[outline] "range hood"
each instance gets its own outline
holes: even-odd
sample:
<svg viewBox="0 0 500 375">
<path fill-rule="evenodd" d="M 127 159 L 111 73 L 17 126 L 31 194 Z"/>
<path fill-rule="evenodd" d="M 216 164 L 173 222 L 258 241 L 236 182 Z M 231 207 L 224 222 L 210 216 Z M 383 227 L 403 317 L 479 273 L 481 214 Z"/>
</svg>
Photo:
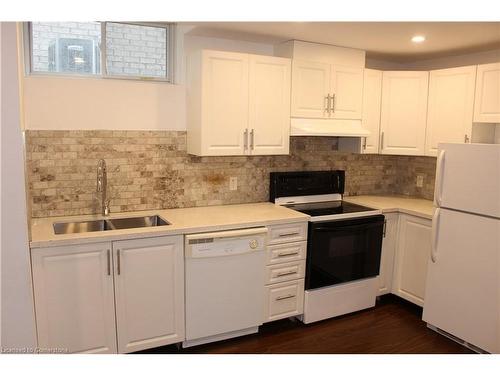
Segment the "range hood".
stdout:
<svg viewBox="0 0 500 375">
<path fill-rule="evenodd" d="M 321 136 L 344 137 L 366 137 L 371 134 L 368 130 L 364 129 L 361 124 L 361 120 L 324 119 L 291 118 L 291 136 Z"/>
</svg>

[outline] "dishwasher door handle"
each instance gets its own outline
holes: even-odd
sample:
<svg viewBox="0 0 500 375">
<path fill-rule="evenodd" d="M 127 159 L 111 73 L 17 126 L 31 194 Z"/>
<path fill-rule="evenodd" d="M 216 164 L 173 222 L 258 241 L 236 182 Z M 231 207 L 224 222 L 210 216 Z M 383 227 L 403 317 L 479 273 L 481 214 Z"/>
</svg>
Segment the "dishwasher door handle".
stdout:
<svg viewBox="0 0 500 375">
<path fill-rule="evenodd" d="M 268 230 L 266 227 L 257 227 L 259 228 L 254 228 L 234 230 L 216 232 L 212 232 L 195 234 L 185 235 L 186 243 L 188 245 L 190 240 L 201 240 L 205 239 L 206 240 L 222 238 L 228 238 L 235 237 L 233 238 L 243 237 L 262 234 L 267 234 Z"/>
</svg>

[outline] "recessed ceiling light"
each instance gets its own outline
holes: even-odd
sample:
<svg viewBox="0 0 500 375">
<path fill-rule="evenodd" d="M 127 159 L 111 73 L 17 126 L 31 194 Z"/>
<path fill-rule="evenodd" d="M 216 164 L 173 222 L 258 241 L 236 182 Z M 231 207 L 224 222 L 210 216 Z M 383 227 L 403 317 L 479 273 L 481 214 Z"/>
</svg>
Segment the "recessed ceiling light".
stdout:
<svg viewBox="0 0 500 375">
<path fill-rule="evenodd" d="M 425 36 L 421 35 L 416 35 L 411 38 L 411 40 L 412 42 L 417 43 L 421 43 L 425 41 L 426 40 Z"/>
</svg>

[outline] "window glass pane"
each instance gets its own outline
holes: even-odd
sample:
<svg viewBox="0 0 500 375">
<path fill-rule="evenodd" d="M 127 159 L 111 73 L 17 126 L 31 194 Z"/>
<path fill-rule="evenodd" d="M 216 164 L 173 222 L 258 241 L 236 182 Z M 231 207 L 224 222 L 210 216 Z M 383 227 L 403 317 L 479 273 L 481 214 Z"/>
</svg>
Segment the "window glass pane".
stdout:
<svg viewBox="0 0 500 375">
<path fill-rule="evenodd" d="M 114 23 L 107 22 L 106 25 L 106 66 L 108 75 L 125 76 L 158 77 L 167 78 L 167 28 Z"/>
<path fill-rule="evenodd" d="M 79 74 L 100 74 L 100 50 L 101 26 L 99 22 L 32 22 L 32 71 L 37 72 L 72 73 Z"/>
</svg>

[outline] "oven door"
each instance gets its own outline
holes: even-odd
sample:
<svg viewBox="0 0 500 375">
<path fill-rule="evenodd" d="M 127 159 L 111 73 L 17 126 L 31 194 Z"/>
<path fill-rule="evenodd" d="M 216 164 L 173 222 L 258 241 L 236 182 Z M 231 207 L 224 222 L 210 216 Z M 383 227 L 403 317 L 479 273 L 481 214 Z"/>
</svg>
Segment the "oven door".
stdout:
<svg viewBox="0 0 500 375">
<path fill-rule="evenodd" d="M 384 215 L 376 215 L 371 217 L 323 222 L 309 222 L 309 229 L 306 276 L 305 285 L 307 290 L 319 288 L 352 281 L 377 276 L 379 272 L 384 222 Z"/>
</svg>

